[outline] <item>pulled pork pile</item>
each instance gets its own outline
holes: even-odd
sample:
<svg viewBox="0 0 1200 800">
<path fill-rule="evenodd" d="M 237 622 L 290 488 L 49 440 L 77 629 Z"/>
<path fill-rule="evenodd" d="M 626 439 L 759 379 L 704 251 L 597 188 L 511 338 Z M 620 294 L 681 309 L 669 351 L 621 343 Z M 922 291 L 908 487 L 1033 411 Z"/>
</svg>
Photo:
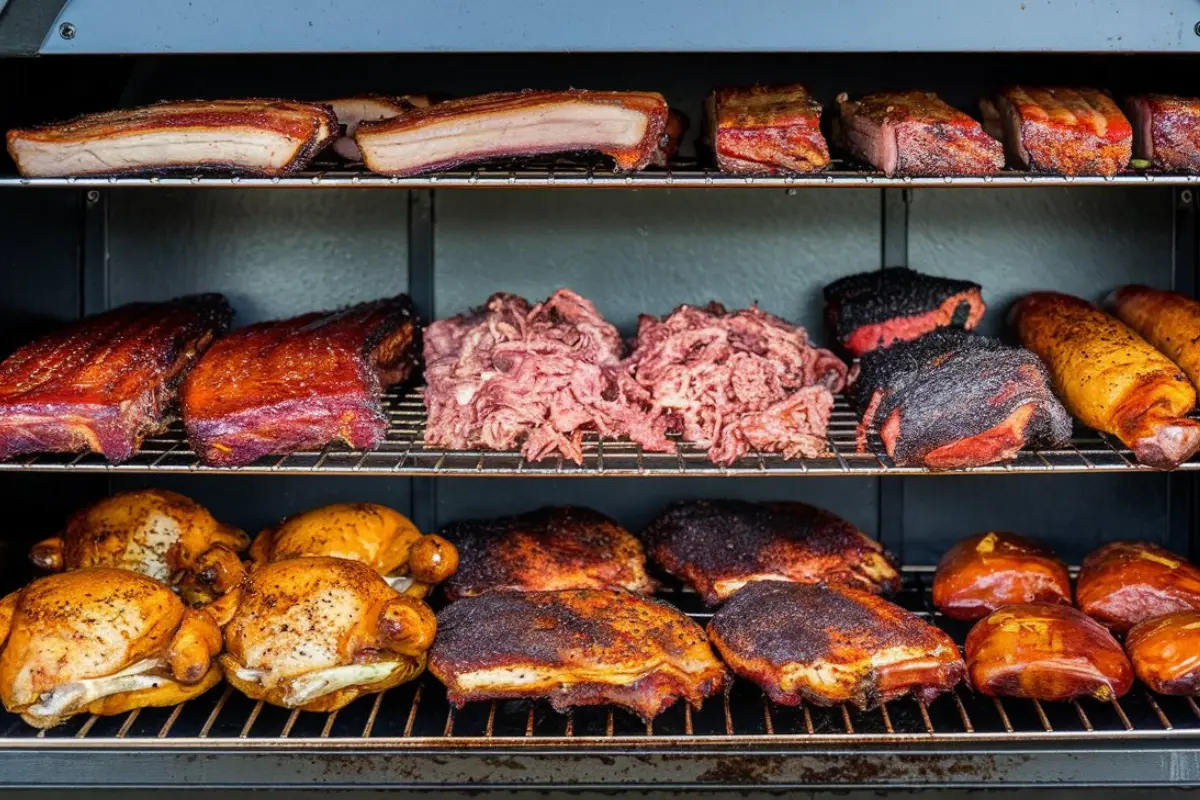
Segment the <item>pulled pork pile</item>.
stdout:
<svg viewBox="0 0 1200 800">
<path fill-rule="evenodd" d="M 786 458 L 819 456 L 828 452 L 826 433 L 833 405 L 833 393 L 844 389 L 848 367 L 830 351 L 813 347 L 805 331 L 755 307 L 733 312 L 714 302 L 703 308 L 683 305 L 661 320 L 646 315 L 641 318 L 634 351 L 625 364 L 622 390 L 650 410 L 653 424 L 645 430 L 654 431 L 660 425 L 682 434 L 684 439 L 709 448 L 709 459 L 718 464 L 731 464 L 751 450 L 783 453 Z M 659 450 L 662 442 L 642 441 L 643 446 Z"/>
<path fill-rule="evenodd" d="M 642 443 L 669 447 L 664 423 L 655 424 L 643 408 L 633 404 L 620 389 L 622 344 L 618 330 L 602 318 L 588 299 L 562 288 L 545 301 L 534 306 L 519 296 L 497 292 L 483 308 L 427 326 L 424 341 L 427 412 L 426 443 L 454 449 L 481 447 L 497 450 L 519 449 L 530 462 L 556 454 L 582 463 L 582 438 L 590 430 L 606 437 L 627 436 Z"/>
</svg>

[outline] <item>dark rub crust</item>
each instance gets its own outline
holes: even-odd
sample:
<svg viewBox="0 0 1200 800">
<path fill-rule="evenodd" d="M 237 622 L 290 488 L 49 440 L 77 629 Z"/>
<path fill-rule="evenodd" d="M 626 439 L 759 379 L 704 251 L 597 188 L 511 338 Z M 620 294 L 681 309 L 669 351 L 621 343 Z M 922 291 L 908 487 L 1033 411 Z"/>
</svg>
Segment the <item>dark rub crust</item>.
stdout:
<svg viewBox="0 0 1200 800">
<path fill-rule="evenodd" d="M 687 581 L 713 606 L 725 600 L 732 591 L 718 587 L 718 583 L 749 580 L 767 576 L 804 582 L 841 583 L 874 592 L 893 592 L 899 589 L 900 577 L 884 548 L 847 521 L 826 510 L 803 503 L 757 503 L 730 501 L 697 501 L 675 504 L 653 521 L 643 533 L 650 557 L 669 573 Z"/>
<path fill-rule="evenodd" d="M 824 287 L 824 298 L 827 306 L 829 323 L 837 339 L 844 342 L 859 328 L 936 311 L 948 300 L 956 296 L 962 296 L 950 324 L 956 327 L 975 327 L 967 324 L 970 305 L 965 295 L 979 296 L 981 289 L 978 283 L 923 274 L 904 267 L 892 267 L 844 277 Z"/>
</svg>

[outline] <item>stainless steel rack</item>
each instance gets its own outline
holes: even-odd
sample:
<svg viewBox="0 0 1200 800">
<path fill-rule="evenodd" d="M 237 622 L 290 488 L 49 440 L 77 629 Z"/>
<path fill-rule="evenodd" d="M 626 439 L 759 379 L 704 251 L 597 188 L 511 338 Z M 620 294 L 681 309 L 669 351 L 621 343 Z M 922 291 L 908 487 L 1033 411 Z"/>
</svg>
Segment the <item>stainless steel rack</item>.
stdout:
<svg viewBox="0 0 1200 800">
<path fill-rule="evenodd" d="M 956 177 L 887 177 L 881 173 L 837 163 L 832 171 L 802 175 L 758 176 L 731 175 L 682 162 L 669 169 L 617 174 L 601 167 L 563 164 L 514 168 L 496 167 L 451 171 L 411 177 L 387 177 L 356 169 L 316 170 L 279 178 L 256 178 L 206 175 L 126 178 L 107 177 L 47 178 L 0 177 L 0 187 L 87 188 L 333 188 L 474 189 L 534 188 L 680 189 L 685 188 L 764 188 L 783 189 L 825 187 L 862 188 L 1133 186 L 1188 186 L 1200 183 L 1200 175 L 1129 172 L 1111 176 L 1060 176 L 1007 171 L 992 175 Z"/>
<path fill-rule="evenodd" d="M 677 453 L 653 453 L 631 442 L 587 437 L 581 465 L 558 457 L 531 463 L 515 452 L 446 449 L 424 445 L 425 410 L 420 390 L 389 393 L 384 400 L 389 423 L 385 441 L 374 451 L 354 450 L 337 445 L 283 455 L 267 456 L 250 465 L 232 468 L 205 466 L 190 446 L 180 423 L 173 424 L 166 432 L 146 439 L 138 453 L 128 462 L 112 465 L 96 454 L 35 454 L 0 463 L 0 471 L 172 472 L 177 473 L 212 472 L 315 474 L 384 474 L 462 476 L 502 475 L 559 477 L 578 476 L 789 476 L 850 474 L 863 475 L 911 475 L 930 474 L 923 466 L 897 466 L 886 454 L 877 436 L 869 437 L 870 453 L 856 452 L 857 415 L 843 396 L 837 399 L 829 429 L 830 456 L 789 460 L 776 453 L 754 453 L 727 467 L 710 462 L 703 448 L 681 441 Z M 1151 471 L 1110 436 L 1079 429 L 1068 448 L 1023 450 L 1013 462 L 971 468 L 960 472 L 995 474 L 1058 472 L 1111 472 L 1131 470 Z M 1200 455 L 1179 468 L 1200 471 Z"/>
<path fill-rule="evenodd" d="M 204 753 L 209 783 L 235 781 L 235 776 L 211 772 L 224 756 L 237 770 L 241 754 L 257 750 L 261 758 L 253 762 L 266 779 L 282 763 L 261 753 L 294 751 L 309 760 L 324 754 L 352 754 L 362 769 L 377 767 L 364 753 L 441 753 L 444 767 L 419 776 L 430 783 L 462 777 L 461 759 L 502 749 L 519 758 L 522 752 L 593 753 L 638 753 L 649 767 L 641 778 L 667 780 L 669 759 L 658 762 L 653 752 L 707 764 L 710 770 L 747 748 L 768 748 L 774 753 L 824 753 L 835 761 L 857 759 L 855 747 L 884 747 L 913 758 L 904 748 L 989 746 L 992 752 L 1021 743 L 1054 742 L 1060 747 L 1117 744 L 1126 748 L 1200 738 L 1200 707 L 1193 699 L 1155 696 L 1139 685 L 1121 700 L 1105 703 L 1089 700 L 1059 703 L 984 698 L 963 687 L 926 705 L 909 698 L 891 702 L 869 712 L 848 706 L 825 708 L 807 704 L 792 708 L 774 705 L 753 685 L 737 679 L 729 692 L 694 710 L 681 703 L 650 723 L 607 708 L 582 708 L 562 716 L 543 702 L 480 702 L 457 710 L 448 704 L 442 687 L 428 675 L 419 681 L 359 700 L 337 713 L 290 712 L 250 700 L 227 687 L 218 687 L 202 697 L 175 708 L 141 710 L 114 717 L 84 716 L 49 731 L 35 731 L 13 716 L 0 716 L 0 768 L 29 772 L 19 761 L 87 750 L 104 750 L 110 759 L 129 753 L 160 760 L 152 772 L 174 769 L 189 773 L 182 757 Z M 968 627 L 931 611 L 928 573 L 910 569 L 896 602 L 942 626 L 961 643 Z M 693 592 L 668 589 L 663 595 L 704 625 L 710 615 Z M 74 779 L 69 772 L 44 776 L 43 783 Z M 964 765 L 962 776 L 981 777 Z M 127 775 L 125 783 L 138 783 L 139 775 Z"/>
</svg>

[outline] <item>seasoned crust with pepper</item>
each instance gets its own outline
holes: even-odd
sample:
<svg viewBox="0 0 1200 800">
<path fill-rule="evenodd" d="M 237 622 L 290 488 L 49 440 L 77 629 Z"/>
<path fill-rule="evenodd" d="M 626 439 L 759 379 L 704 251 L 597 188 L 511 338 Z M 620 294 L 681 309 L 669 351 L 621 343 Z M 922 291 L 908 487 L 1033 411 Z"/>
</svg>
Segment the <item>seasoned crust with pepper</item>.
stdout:
<svg viewBox="0 0 1200 800">
<path fill-rule="evenodd" d="M 963 677 L 964 665 L 958 649 L 949 635 L 900 607 L 870 593 L 844 587 L 762 581 L 745 587 L 714 615 L 707 630 L 723 659 L 737 674 L 758 684 L 777 704 L 794 706 L 806 701 L 825 706 L 849 701 L 865 710 L 909 693 L 926 703 L 955 686 Z"/>
<path fill-rule="evenodd" d="M 446 583 L 446 594 L 451 599 L 476 596 L 491 591 L 544 591 L 568 589 L 621 589 L 638 593 L 649 593 L 655 587 L 645 571 L 645 558 L 640 541 L 613 520 L 591 509 L 574 507 L 549 507 L 520 515 L 491 520 L 467 520 L 448 525 L 439 533 L 459 551 L 459 569 Z"/>
<path fill-rule="evenodd" d="M 675 504 L 653 521 L 642 534 L 651 558 L 666 571 L 690 584 L 710 606 L 720 604 L 749 582 L 769 580 L 836 583 L 876 592 L 898 591 L 901 578 L 882 546 L 847 521 L 823 509 L 802 503 L 752 503 L 741 501 L 694 501 Z"/>
<path fill-rule="evenodd" d="M 664 602 L 625 592 L 586 590 L 553 592 L 495 592 L 454 602 L 438 615 L 438 636 L 430 657 L 430 671 L 447 686 L 450 701 L 460 707 L 472 701 L 523 698 L 547 698 L 556 710 L 563 711 L 575 706 L 612 704 L 623 707 L 649 721 L 683 697 L 695 708 L 725 685 L 725 670 L 715 656 L 700 625 Z"/>
</svg>

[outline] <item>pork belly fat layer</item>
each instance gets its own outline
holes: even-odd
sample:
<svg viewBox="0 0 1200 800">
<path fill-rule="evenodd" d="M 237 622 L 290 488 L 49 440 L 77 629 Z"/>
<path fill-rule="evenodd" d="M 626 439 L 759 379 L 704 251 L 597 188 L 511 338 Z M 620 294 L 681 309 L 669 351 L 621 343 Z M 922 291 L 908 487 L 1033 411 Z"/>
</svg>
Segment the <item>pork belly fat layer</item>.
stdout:
<svg viewBox="0 0 1200 800">
<path fill-rule="evenodd" d="M 1111 175 L 1126 167 L 1132 155 L 1133 129 L 1117 105 L 1107 94 L 1096 89 L 1063 87 L 1035 88 L 1013 86 L 1005 89 L 993 100 L 982 100 L 981 106 L 988 129 L 1003 138 L 1009 162 L 1019 167 L 1052 174 L 1073 175 Z"/>
</svg>

